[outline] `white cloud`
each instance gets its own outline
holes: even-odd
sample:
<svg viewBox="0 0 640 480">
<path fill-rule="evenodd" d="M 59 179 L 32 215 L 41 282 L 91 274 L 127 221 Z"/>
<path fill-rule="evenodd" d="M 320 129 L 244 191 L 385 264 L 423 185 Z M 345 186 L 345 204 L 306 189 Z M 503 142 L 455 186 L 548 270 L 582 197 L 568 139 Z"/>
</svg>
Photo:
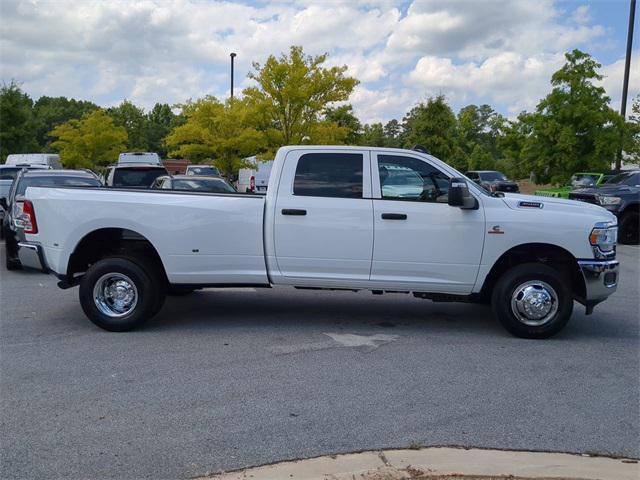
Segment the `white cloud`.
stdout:
<svg viewBox="0 0 640 480">
<path fill-rule="evenodd" d="M 588 5 L 581 5 L 577 7 L 573 13 L 572 17 L 575 22 L 582 25 L 588 24 L 591 20 L 590 10 Z"/>
<path fill-rule="evenodd" d="M 624 67 L 625 59 L 621 58 L 615 62 L 602 68 L 601 73 L 604 77 L 602 81 L 598 83 L 604 87 L 607 93 L 612 99 L 611 105 L 616 111 L 620 110 L 624 72 Z M 633 98 L 640 93 L 640 51 L 635 51 L 632 53 L 627 102 L 627 116 L 631 111 L 631 107 Z"/>
<path fill-rule="evenodd" d="M 549 89 L 549 80 L 552 73 L 562 65 L 564 57 L 560 54 L 527 57 L 513 52 L 504 52 L 488 58 L 480 63 L 471 62 L 455 65 L 449 58 L 435 57 L 424 57 L 419 60 L 409 77 L 409 81 L 431 95 L 443 94 L 460 103 L 469 101 L 469 96 L 486 98 L 492 103 L 505 104 L 509 106 L 509 113 L 513 115 L 524 109 L 532 109 L 538 101 Z"/>
<path fill-rule="evenodd" d="M 400 86 L 374 90 L 370 89 L 362 85 L 358 85 L 354 91 L 350 100 L 358 116 L 366 123 L 381 122 L 385 122 L 393 118 L 401 118 L 408 108 L 422 99 L 421 96 L 411 89 Z"/>
<path fill-rule="evenodd" d="M 383 120 L 402 116 L 412 105 L 431 94 L 444 93 L 459 107 L 466 102 L 495 102 L 504 113 L 516 113 L 523 108 L 531 108 L 548 90 L 550 74 L 562 63 L 562 52 L 578 46 L 584 49 L 609 43 L 609 32 L 597 23 L 589 5 L 578 5 L 565 11 L 552 0 L 529 1 L 523 0 L 323 0 L 289 0 L 255 3 L 226 1 L 168 0 L 83 0 L 1 0 L 0 5 L 0 78 L 4 81 L 17 80 L 31 96 L 62 95 L 89 99 L 105 105 L 117 104 L 125 97 L 148 108 L 157 101 L 172 103 L 208 94 L 224 97 L 229 93 L 229 52 L 236 51 L 236 89 L 252 83 L 246 77 L 253 61 L 263 62 L 270 53 L 278 55 L 294 44 L 303 45 L 308 54 L 330 53 L 330 65 L 348 65 L 348 72 L 362 81 L 350 100 L 364 121 Z M 620 61 L 604 67 L 605 87 L 614 100 L 619 99 L 621 76 Z"/>
</svg>

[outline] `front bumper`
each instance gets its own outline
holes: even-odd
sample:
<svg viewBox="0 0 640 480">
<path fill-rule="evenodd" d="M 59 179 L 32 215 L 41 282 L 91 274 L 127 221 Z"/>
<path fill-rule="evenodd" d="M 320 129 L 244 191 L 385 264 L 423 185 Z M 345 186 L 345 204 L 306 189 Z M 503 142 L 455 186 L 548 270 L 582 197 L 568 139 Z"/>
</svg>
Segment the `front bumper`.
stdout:
<svg viewBox="0 0 640 480">
<path fill-rule="evenodd" d="M 26 242 L 18 242 L 17 249 L 18 257 L 23 267 L 26 268 L 38 270 L 44 273 L 48 273 L 49 269 L 45 260 L 42 247 L 38 244 Z"/>
<path fill-rule="evenodd" d="M 585 294 L 584 303 L 588 314 L 590 314 L 595 306 L 616 291 L 618 283 L 619 269 L 619 262 L 616 260 L 579 260 L 578 263 L 584 279 L 585 287 Z"/>
</svg>

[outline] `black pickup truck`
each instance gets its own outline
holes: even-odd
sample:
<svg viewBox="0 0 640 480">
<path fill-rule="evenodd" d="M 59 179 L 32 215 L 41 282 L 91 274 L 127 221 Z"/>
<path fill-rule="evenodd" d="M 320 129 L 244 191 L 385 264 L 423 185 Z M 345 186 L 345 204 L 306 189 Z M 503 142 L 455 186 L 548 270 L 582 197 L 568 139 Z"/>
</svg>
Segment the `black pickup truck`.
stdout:
<svg viewBox="0 0 640 480">
<path fill-rule="evenodd" d="M 619 228 L 618 239 L 620 243 L 629 244 L 639 244 L 640 206 L 640 170 L 629 170 L 617 174 L 599 187 L 576 190 L 569 193 L 569 199 L 582 201 L 602 206 L 618 217 Z"/>
</svg>

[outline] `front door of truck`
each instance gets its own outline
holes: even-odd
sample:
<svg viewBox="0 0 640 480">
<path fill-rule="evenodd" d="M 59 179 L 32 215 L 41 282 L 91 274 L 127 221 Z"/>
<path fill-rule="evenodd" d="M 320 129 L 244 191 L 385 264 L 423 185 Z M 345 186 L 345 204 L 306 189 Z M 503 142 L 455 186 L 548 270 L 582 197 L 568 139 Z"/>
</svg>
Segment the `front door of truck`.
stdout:
<svg viewBox="0 0 640 480">
<path fill-rule="evenodd" d="M 374 152 L 372 160 L 374 204 L 374 247 L 371 280 L 387 285 L 392 284 L 399 289 L 423 290 L 431 292 L 470 293 L 475 282 L 482 254 L 485 226 L 483 209 L 467 210 L 449 206 L 447 196 L 449 176 L 422 156 L 395 152 Z"/>
<path fill-rule="evenodd" d="M 274 240 L 277 266 L 282 276 L 291 279 L 289 283 L 328 285 L 332 282 L 337 282 L 342 286 L 349 281 L 369 281 L 373 243 L 373 224 L 369 151 L 352 149 L 291 150 L 287 155 L 278 188 L 275 216 Z"/>
</svg>

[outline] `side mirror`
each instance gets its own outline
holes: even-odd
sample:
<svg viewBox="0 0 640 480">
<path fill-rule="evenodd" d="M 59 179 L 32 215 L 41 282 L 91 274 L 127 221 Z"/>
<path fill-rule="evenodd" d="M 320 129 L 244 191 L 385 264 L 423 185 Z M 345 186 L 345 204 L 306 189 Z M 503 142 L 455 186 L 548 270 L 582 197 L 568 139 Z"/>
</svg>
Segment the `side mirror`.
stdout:
<svg viewBox="0 0 640 480">
<path fill-rule="evenodd" d="M 0 197 L 0 207 L 2 207 L 5 211 L 8 210 L 8 206 L 6 197 Z"/>
<path fill-rule="evenodd" d="M 464 178 L 457 178 L 455 177 L 450 179 L 449 183 L 448 198 L 448 203 L 450 206 L 457 207 L 464 209 L 478 209 L 478 203 L 474 196 L 469 191 L 467 183 Z"/>
</svg>

